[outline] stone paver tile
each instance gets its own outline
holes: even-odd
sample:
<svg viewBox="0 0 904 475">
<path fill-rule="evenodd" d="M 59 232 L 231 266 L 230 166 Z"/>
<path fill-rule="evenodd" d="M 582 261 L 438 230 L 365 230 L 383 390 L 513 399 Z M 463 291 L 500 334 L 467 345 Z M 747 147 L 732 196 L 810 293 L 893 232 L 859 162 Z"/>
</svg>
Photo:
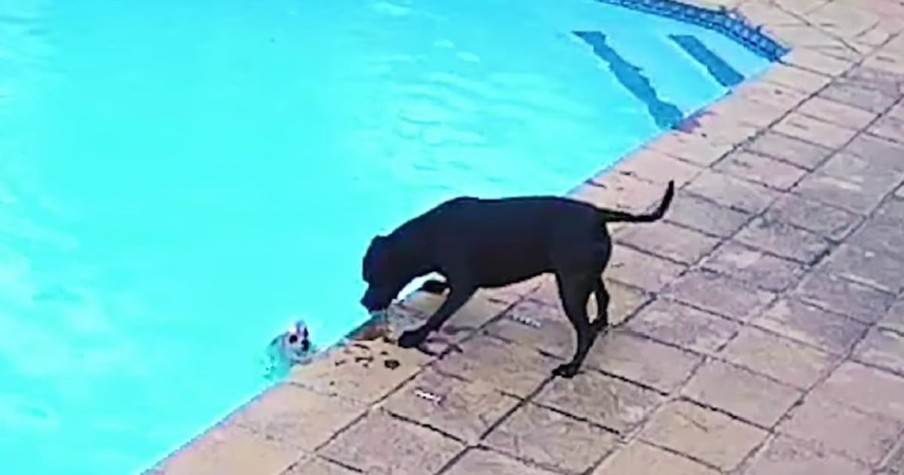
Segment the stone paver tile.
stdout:
<svg viewBox="0 0 904 475">
<path fill-rule="evenodd" d="M 790 193 L 784 195 L 775 202 L 763 215 L 765 219 L 781 221 L 789 223 L 833 240 L 840 240 L 847 236 L 861 223 L 863 218 L 857 214 L 816 201 L 807 199 Z"/>
<path fill-rule="evenodd" d="M 832 148 L 842 147 L 853 138 L 857 131 L 855 131 L 796 112 L 792 112 L 774 126 L 772 130 L 810 142 L 819 143 Z"/>
<path fill-rule="evenodd" d="M 904 334 L 904 299 L 898 299 L 892 306 L 887 313 L 877 324 L 882 328 L 891 329 L 903 334 Z"/>
<path fill-rule="evenodd" d="M 463 337 L 469 335 L 484 324 L 504 311 L 512 299 L 500 299 L 492 298 L 488 292 L 481 290 L 476 293 L 465 305 L 450 318 L 448 328 L 454 328 L 454 333 Z M 426 318 L 434 313 L 446 298 L 424 292 L 416 292 L 403 301 L 403 306 L 418 313 L 418 318 Z M 509 292 L 525 292 L 525 290 L 510 289 Z M 447 337 L 451 334 L 447 331 L 440 331 Z M 529 285 L 539 285 L 539 281 L 532 284 L 525 284 L 529 289 Z M 459 341 L 463 338 L 452 338 L 451 341 Z"/>
<path fill-rule="evenodd" d="M 565 358 L 573 352 L 575 341 L 575 332 L 558 302 L 552 305 L 532 299 L 526 299 L 517 303 L 500 318 L 487 326 L 485 332 L 518 345 L 532 347 L 561 358 Z M 588 315 L 592 318 L 596 316 L 595 311 L 588 311 Z"/>
<path fill-rule="evenodd" d="M 369 404 L 381 399 L 402 383 L 416 374 L 429 360 L 428 356 L 416 350 L 404 350 L 395 345 L 376 340 L 370 341 L 354 342 L 306 365 L 294 368 L 286 380 L 313 389 L 318 392 L 338 395 Z"/>
<path fill-rule="evenodd" d="M 536 332 L 537 328 L 510 325 L 524 317 L 528 320 L 537 320 L 538 316 L 542 321 L 557 322 L 552 324 L 553 328 L 560 328 L 562 322 L 571 328 L 563 309 L 557 288 L 553 281 L 543 284 L 535 293 L 530 296 L 523 306 L 508 312 L 509 319 L 500 319 L 493 327 L 499 329 L 503 324 L 507 333 L 497 332 L 502 338 L 514 341 L 531 341 L 539 338 L 547 340 L 553 338 L 553 334 L 548 337 L 530 334 Z M 620 325 L 651 299 L 650 295 L 642 289 L 609 279 L 604 279 L 604 284 L 610 296 L 608 308 L 608 319 L 611 326 Z M 543 347 L 549 353 L 559 356 L 562 351 L 570 351 L 568 344 L 563 348 L 558 347 L 559 342 L 570 342 L 574 337 L 572 328 L 569 339 L 562 337 L 564 330 L 559 331 L 560 339 L 549 343 Z M 594 295 L 590 297 L 587 307 L 588 316 L 593 320 L 597 315 L 597 303 Z M 548 307 L 531 310 L 530 301 L 543 303 Z M 531 313 L 536 311 L 537 315 L 532 317 Z"/>
<path fill-rule="evenodd" d="M 639 441 L 634 441 L 607 459 L 594 471 L 591 475 L 637 475 L 644 473 L 659 475 L 719 475 L 718 471 L 684 457 L 650 445 Z"/>
<path fill-rule="evenodd" d="M 719 205 L 711 201 L 687 192 L 677 194 L 665 218 L 666 222 L 673 222 L 689 228 L 697 230 L 705 234 L 723 237 L 727 237 L 733 234 L 745 224 L 750 218 L 749 214 L 724 206 Z"/>
<path fill-rule="evenodd" d="M 843 363 L 819 386 L 810 394 L 818 394 L 849 405 L 863 412 L 884 415 L 899 421 L 904 421 L 904 400 L 901 396 L 904 392 L 904 378 L 852 361 Z"/>
<path fill-rule="evenodd" d="M 867 130 L 868 133 L 890 140 L 898 142 L 904 142 L 904 120 L 892 116 L 886 115 L 879 119 L 871 126 Z"/>
<path fill-rule="evenodd" d="M 752 213 L 757 213 L 767 208 L 778 196 L 779 192 L 759 184 L 740 179 L 726 174 L 707 170 L 702 173 L 685 187 L 686 190 L 701 196 L 721 205 Z"/>
<path fill-rule="evenodd" d="M 525 397 L 538 387 L 558 364 L 555 360 L 543 356 L 536 350 L 506 342 L 487 335 L 478 335 L 461 345 L 461 351 L 446 356 L 435 363 L 435 368 L 441 372 L 461 377 L 467 380 L 486 383 L 501 391 L 520 397 Z"/>
<path fill-rule="evenodd" d="M 678 400 L 668 403 L 654 413 L 639 436 L 642 440 L 683 453 L 719 468 L 726 472 L 734 469 L 758 445 L 766 438 L 767 433 L 760 429 L 711 410 L 705 409 L 690 402 Z"/>
<path fill-rule="evenodd" d="M 904 375 L 904 335 L 894 331 L 882 328 L 873 328 L 855 349 L 853 357 L 859 361 L 893 371 Z"/>
<path fill-rule="evenodd" d="M 783 58 L 783 62 L 833 77 L 841 74 L 851 68 L 855 64 L 851 61 L 823 54 L 813 49 L 800 48 L 794 49 Z"/>
<path fill-rule="evenodd" d="M 783 385 L 745 369 L 717 360 L 710 360 L 700 368 L 682 389 L 682 395 L 711 407 L 715 407 L 762 427 L 773 427 L 801 396 L 802 392 L 789 386 Z"/>
<path fill-rule="evenodd" d="M 757 455 L 744 475 L 818 475 L 822 474 L 841 475 L 865 475 L 869 473 L 868 469 L 853 461 L 839 455 L 819 450 L 810 443 L 783 436 L 771 440 L 766 448 Z"/>
<path fill-rule="evenodd" d="M 724 349 L 720 355 L 731 363 L 745 367 L 755 372 L 769 376 L 788 385 L 801 389 L 808 389 L 830 370 L 838 359 L 836 356 L 759 329 L 755 327 L 745 327 L 739 333 Z"/>
<path fill-rule="evenodd" d="M 680 277 L 668 288 L 662 293 L 665 296 L 732 319 L 742 321 L 747 321 L 760 314 L 775 297 L 774 293 L 756 288 L 727 276 L 704 269 L 694 269 Z"/>
<path fill-rule="evenodd" d="M 867 134 L 860 134 L 844 148 L 844 151 L 861 157 L 867 159 L 867 164 L 877 169 L 897 173 L 899 176 L 904 170 L 904 163 L 900 158 L 904 151 L 904 145 L 875 136 Z"/>
<path fill-rule="evenodd" d="M 436 472 L 464 448 L 462 444 L 427 428 L 399 420 L 377 409 L 332 440 L 319 451 L 321 455 L 366 473 L 387 473 L 405 475 L 417 475 Z"/>
<path fill-rule="evenodd" d="M 875 113 L 881 113 L 888 109 L 895 102 L 896 98 L 878 89 L 864 87 L 856 83 L 845 81 L 836 81 L 831 84 L 818 93 L 818 97 L 832 100 L 857 107 L 864 110 Z"/>
<path fill-rule="evenodd" d="M 813 97 L 797 107 L 797 111 L 803 114 L 817 119 L 835 124 L 853 130 L 860 130 L 864 128 L 872 122 L 877 117 L 876 113 L 871 112 L 845 104 L 820 97 Z"/>
<path fill-rule="evenodd" d="M 358 472 L 353 471 L 335 463 L 326 460 L 321 458 L 311 458 L 293 467 L 279 475 L 356 475 Z M 248 473 L 260 473 L 258 472 L 245 472 Z"/>
<path fill-rule="evenodd" d="M 802 91 L 771 82 L 761 81 L 749 81 L 736 88 L 734 94 L 758 102 L 785 108 L 789 110 L 799 104 L 806 98 L 808 94 Z"/>
<path fill-rule="evenodd" d="M 614 375 L 637 382 L 664 392 L 671 392 L 687 380 L 694 368 L 702 361 L 702 357 L 640 336 L 621 331 L 613 331 L 603 337 L 599 338 L 591 349 L 585 361 L 586 367 L 597 368 Z"/>
<path fill-rule="evenodd" d="M 535 398 L 535 402 L 548 407 L 609 428 L 622 434 L 629 432 L 641 422 L 647 414 L 663 400 L 662 396 L 651 390 L 609 376 L 594 372 L 586 372 L 570 379 L 556 378 L 543 388 Z"/>
<path fill-rule="evenodd" d="M 604 173 L 581 185 L 567 194 L 570 198 L 589 203 L 598 207 L 621 210 L 636 213 L 649 208 L 660 202 L 664 192 L 664 186 L 623 174 Z"/>
<path fill-rule="evenodd" d="M 171 455 L 149 472 L 153 474 L 180 475 L 244 475 L 250 473 L 257 473 L 265 475 L 278 475 L 287 469 L 304 456 L 293 444 L 286 444 L 280 441 L 270 440 L 261 434 L 256 434 L 247 429 L 235 425 L 225 424 L 213 427 L 199 438 Z"/>
<path fill-rule="evenodd" d="M 794 292 L 798 298 L 812 304 L 850 317 L 869 324 L 875 323 L 883 317 L 894 300 L 895 296 L 823 271 L 814 271 L 805 277 L 799 286 Z"/>
<path fill-rule="evenodd" d="M 867 328 L 866 324 L 853 319 L 835 314 L 799 301 L 795 299 L 781 298 L 759 318 L 752 322 L 756 326 L 782 335 L 788 338 L 822 349 L 830 353 L 840 355 L 846 354 L 862 337 Z"/>
<path fill-rule="evenodd" d="M 475 448 L 469 450 L 444 473 L 444 475 L 554 475 L 554 473 L 540 468 L 528 466 L 519 461 L 486 449 Z"/>
<path fill-rule="evenodd" d="M 687 268 L 685 265 L 672 262 L 623 246 L 616 245 L 613 249 L 612 257 L 604 273 L 606 277 L 652 292 L 659 291 Z"/>
<path fill-rule="evenodd" d="M 703 353 L 711 353 L 716 351 L 726 343 L 737 331 L 739 324 L 732 321 L 673 301 L 659 299 L 655 301 L 641 310 L 636 317 L 626 324 L 626 328 L 632 331 L 649 336 L 662 342 Z"/>
<path fill-rule="evenodd" d="M 789 88 L 798 90 L 810 94 L 814 93 L 829 84 L 832 79 L 828 75 L 816 73 L 800 67 L 782 64 L 775 64 L 760 79 L 764 81 L 776 83 Z M 756 2 L 748 2 L 749 5 L 763 5 Z M 799 22 L 796 18 L 790 17 Z M 782 11 L 776 8 L 775 10 Z"/>
<path fill-rule="evenodd" d="M 850 181 L 834 176 L 819 172 L 815 172 L 803 178 L 795 187 L 793 191 L 801 196 L 835 206 L 858 214 L 867 214 L 877 207 L 889 190 L 883 188 Z"/>
<path fill-rule="evenodd" d="M 899 293 L 904 287 L 904 260 L 894 256 L 886 255 L 848 245 L 842 244 L 835 250 L 825 262 L 824 269 L 828 271 L 845 277 L 849 279 L 886 290 L 892 293 Z"/>
<path fill-rule="evenodd" d="M 899 100 L 897 104 L 887 111 L 887 116 L 901 120 L 904 120 L 904 100 Z"/>
<path fill-rule="evenodd" d="M 788 190 L 795 184 L 807 173 L 806 169 L 763 155 L 747 151 L 738 151 L 730 154 L 716 164 L 713 168 L 724 173 L 766 185 L 777 189 Z"/>
<path fill-rule="evenodd" d="M 724 243 L 711 253 L 702 263 L 702 267 L 740 280 L 762 289 L 772 291 L 782 291 L 788 288 L 798 281 L 803 273 L 803 269 L 800 264 L 790 260 L 766 254 L 753 248 L 733 241 Z"/>
<path fill-rule="evenodd" d="M 745 146 L 746 149 L 756 153 L 776 158 L 809 170 L 814 169 L 826 160 L 835 150 L 820 145 L 804 141 L 772 130 L 768 130 L 753 140 Z"/>
<path fill-rule="evenodd" d="M 726 117 L 730 120 L 737 120 L 745 124 L 761 129 L 767 127 L 779 119 L 791 109 L 793 105 L 782 105 L 759 102 L 752 97 L 733 94 L 724 97 L 716 103 L 705 109 L 708 113 L 713 114 L 716 121 Z M 801 87 L 807 87 L 812 85 L 804 83 Z"/>
<path fill-rule="evenodd" d="M 366 408 L 363 404 L 351 402 L 342 398 L 322 394 L 288 383 L 282 383 L 266 391 L 247 404 L 229 419 L 237 425 L 246 428 L 267 438 L 309 452 L 313 451 L 363 414 Z"/>
<path fill-rule="evenodd" d="M 842 179 L 849 182 L 877 189 L 873 194 L 886 194 L 894 188 L 899 182 L 901 172 L 884 165 L 874 157 L 866 157 L 845 151 L 834 155 L 821 166 L 820 173 Z"/>
<path fill-rule="evenodd" d="M 900 223 L 883 220 L 870 220 L 863 225 L 848 238 L 847 242 L 852 245 L 881 254 L 896 256 L 900 258 L 904 258 L 904 234 Z"/>
<path fill-rule="evenodd" d="M 501 419 L 518 404 L 518 399 L 504 395 L 485 383 L 464 381 L 440 374 L 431 369 L 427 369 L 393 393 L 383 404 L 383 408 L 395 414 L 442 431 L 468 443 L 475 443 L 495 423 Z M 436 395 L 440 400 L 434 401 L 420 397 L 421 392 Z"/>
<path fill-rule="evenodd" d="M 659 151 L 648 148 L 643 148 L 618 162 L 611 170 L 607 170 L 601 173 L 620 173 L 662 185 L 666 184 L 671 180 L 675 181 L 675 187 L 681 187 L 702 171 L 700 166 L 671 156 Z"/>
<path fill-rule="evenodd" d="M 894 97 L 900 95 L 903 90 L 901 87 L 904 80 L 902 76 L 879 69 L 874 68 L 864 64 L 861 64 L 852 68 L 843 74 L 839 81 L 845 81 L 853 83 L 861 87 L 869 89 L 875 89 L 888 96 Z"/>
<path fill-rule="evenodd" d="M 613 434 L 586 422 L 580 421 L 542 407 L 528 403 L 518 409 L 486 437 L 485 445 L 502 453 L 544 467 L 553 468 L 571 473 L 583 473 L 591 468 L 616 447 L 616 439 Z"/>
<path fill-rule="evenodd" d="M 904 74 L 904 59 L 900 58 L 901 50 L 887 50 L 881 48 L 865 59 L 862 64 L 865 66 L 896 74 Z"/>
<path fill-rule="evenodd" d="M 615 238 L 618 243 L 626 244 L 646 252 L 686 264 L 692 264 L 708 253 L 719 243 L 719 239 L 666 222 L 658 222 L 652 224 L 630 227 L 619 233 Z"/>
<path fill-rule="evenodd" d="M 801 405 L 792 410 L 790 417 L 783 421 L 779 427 L 779 431 L 800 439 L 811 441 L 821 450 L 831 450 L 873 466 L 877 465 L 893 446 L 904 427 L 900 422 L 880 416 L 860 412 L 818 394 L 807 396 Z"/>
<path fill-rule="evenodd" d="M 830 2 L 807 14 L 807 18 L 823 30 L 841 38 L 850 39 L 857 37 L 874 26 L 878 19 L 876 15 L 865 9 L 860 8 L 859 5 L 840 2 Z"/>
<path fill-rule="evenodd" d="M 874 212 L 872 218 L 875 220 L 896 222 L 904 227 L 904 200 L 903 200 L 896 196 L 892 196 L 881 204 Z"/>
<path fill-rule="evenodd" d="M 746 121 L 744 115 L 738 114 L 734 111 L 721 111 L 717 109 L 707 109 L 704 113 L 697 114 L 680 125 L 679 130 L 699 136 L 714 144 L 720 145 L 725 144 L 735 146 L 752 138 L 764 126 Z M 762 122 L 756 116 L 754 111 L 750 111 L 753 122 Z M 749 99 L 742 96 L 738 99 Z M 764 104 L 768 107 L 772 105 Z"/>
<path fill-rule="evenodd" d="M 902 437 L 886 456 L 882 463 L 883 470 L 881 472 L 877 472 L 876 475 L 904 475 L 904 437 Z"/>
<path fill-rule="evenodd" d="M 722 144 L 715 144 L 700 136 L 677 131 L 671 131 L 664 134 L 649 144 L 650 148 L 701 166 L 708 166 L 718 160 L 732 149 L 732 145 Z"/>
<path fill-rule="evenodd" d="M 489 300 L 507 305 L 510 305 L 520 300 L 531 293 L 546 281 L 551 279 L 551 275 L 543 275 L 539 276 L 506 286 L 492 289 L 481 289 Z"/>
<path fill-rule="evenodd" d="M 737 242 L 783 257 L 807 264 L 815 262 L 829 251 L 832 242 L 814 233 L 794 226 L 784 221 L 756 218 L 745 226 L 734 238 Z"/>
</svg>

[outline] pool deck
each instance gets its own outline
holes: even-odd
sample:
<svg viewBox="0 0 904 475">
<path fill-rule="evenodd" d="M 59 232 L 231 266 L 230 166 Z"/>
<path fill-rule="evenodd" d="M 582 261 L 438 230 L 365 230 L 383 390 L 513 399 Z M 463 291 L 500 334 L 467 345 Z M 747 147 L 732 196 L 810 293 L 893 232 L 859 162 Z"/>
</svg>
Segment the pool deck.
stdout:
<svg viewBox="0 0 904 475">
<path fill-rule="evenodd" d="M 573 336 L 548 278 L 481 294 L 450 320 L 444 334 L 429 345 L 439 356 L 398 348 L 380 338 L 361 340 L 295 372 L 289 380 L 266 392 L 149 471 L 153 475 L 448 474 L 536 475 L 547 474 L 640 475 L 887 475 L 904 473 L 904 184 L 904 0 L 729 0 L 703 3 L 736 6 L 753 23 L 794 49 L 781 64 L 706 110 L 691 128 L 666 134 L 578 188 L 573 195 L 596 204 L 635 210 L 657 203 L 669 178 L 681 186 L 664 222 L 617 228 L 615 256 L 605 274 L 612 297 L 611 312 L 616 328 L 596 342 L 582 373 L 570 380 L 550 378 L 550 370 L 571 352 Z M 394 328 L 414 322 L 437 305 L 437 297 L 417 293 L 395 310 Z"/>
</svg>

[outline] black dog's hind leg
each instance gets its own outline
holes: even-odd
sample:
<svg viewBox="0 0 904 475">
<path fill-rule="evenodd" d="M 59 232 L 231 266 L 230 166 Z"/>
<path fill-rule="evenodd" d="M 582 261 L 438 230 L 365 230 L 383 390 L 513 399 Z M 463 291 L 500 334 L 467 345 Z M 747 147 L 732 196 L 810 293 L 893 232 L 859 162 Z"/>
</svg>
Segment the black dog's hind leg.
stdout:
<svg viewBox="0 0 904 475">
<path fill-rule="evenodd" d="M 437 330 L 457 311 L 469 300 L 476 291 L 476 289 L 468 287 L 461 287 L 451 286 L 449 295 L 433 315 L 429 317 L 427 321 L 419 327 L 415 329 L 406 331 L 402 333 L 398 340 L 398 345 L 403 348 L 417 347 L 428 337 L 430 333 Z"/>
<path fill-rule="evenodd" d="M 553 375 L 568 378 L 576 375 L 596 337 L 597 333 L 595 325 L 591 325 L 587 313 L 587 303 L 591 294 L 597 287 L 598 275 L 590 273 L 584 272 L 580 273 L 556 273 L 556 279 L 558 288 L 566 316 L 572 324 L 576 333 L 576 349 L 571 361 L 561 365 L 553 370 Z"/>
<path fill-rule="evenodd" d="M 597 304 L 597 317 L 591 324 L 593 332 L 599 333 L 607 330 L 609 326 L 608 313 L 608 307 L 610 299 L 610 296 L 606 288 L 602 277 L 598 277 L 594 292 Z"/>
</svg>

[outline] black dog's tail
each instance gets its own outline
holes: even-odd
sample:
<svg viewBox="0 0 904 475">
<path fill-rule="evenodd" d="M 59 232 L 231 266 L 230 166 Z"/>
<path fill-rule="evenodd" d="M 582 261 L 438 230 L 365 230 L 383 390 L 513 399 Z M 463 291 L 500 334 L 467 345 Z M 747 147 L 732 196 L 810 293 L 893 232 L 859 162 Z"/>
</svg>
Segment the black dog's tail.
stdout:
<svg viewBox="0 0 904 475">
<path fill-rule="evenodd" d="M 647 223 L 656 221 L 662 218 L 670 205 L 674 195 L 674 182 L 670 180 L 667 185 L 667 189 L 659 206 L 655 211 L 645 214 L 633 214 L 619 211 L 604 209 L 599 210 L 605 222 L 624 222 Z"/>
</svg>

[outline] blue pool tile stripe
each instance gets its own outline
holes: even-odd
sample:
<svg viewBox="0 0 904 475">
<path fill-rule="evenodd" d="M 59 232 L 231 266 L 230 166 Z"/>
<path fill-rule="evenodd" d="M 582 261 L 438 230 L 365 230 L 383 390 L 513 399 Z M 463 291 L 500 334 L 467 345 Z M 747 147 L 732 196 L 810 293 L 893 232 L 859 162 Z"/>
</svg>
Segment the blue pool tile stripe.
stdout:
<svg viewBox="0 0 904 475">
<path fill-rule="evenodd" d="M 595 0 L 601 3 L 619 6 L 638 11 L 681 21 L 703 27 L 720 33 L 742 45 L 753 52 L 771 61 L 777 61 L 790 50 L 760 31 L 760 27 L 756 27 L 747 22 L 743 17 L 726 9 L 714 10 L 702 7 L 678 2 L 674 0 Z"/>
<path fill-rule="evenodd" d="M 677 106 L 661 99 L 649 79 L 642 73 L 642 69 L 626 60 L 607 44 L 606 37 L 603 33 L 596 31 L 577 31 L 573 32 L 576 36 L 590 45 L 594 53 L 607 64 L 609 69 L 623 86 L 644 103 L 649 113 L 659 127 L 663 129 L 669 129 L 679 124 L 683 119 L 683 114 Z"/>
<path fill-rule="evenodd" d="M 691 35 L 669 35 L 669 38 L 685 51 L 691 57 L 704 66 L 713 77 L 723 86 L 729 88 L 741 83 L 745 77 L 734 69 L 734 68 L 704 45 L 699 39 Z"/>
</svg>

